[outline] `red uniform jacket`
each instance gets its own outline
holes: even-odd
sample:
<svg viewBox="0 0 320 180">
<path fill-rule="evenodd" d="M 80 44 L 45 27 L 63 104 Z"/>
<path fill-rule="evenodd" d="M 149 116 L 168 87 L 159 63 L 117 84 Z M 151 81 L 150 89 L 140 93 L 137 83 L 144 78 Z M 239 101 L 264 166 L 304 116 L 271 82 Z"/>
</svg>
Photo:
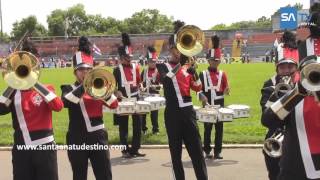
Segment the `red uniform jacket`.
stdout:
<svg viewBox="0 0 320 180">
<path fill-rule="evenodd" d="M 14 138 L 16 144 L 38 145 L 48 143 L 54 140 L 53 136 L 52 123 L 52 111 L 60 111 L 63 107 L 63 103 L 61 99 L 57 97 L 48 103 L 43 98 L 39 93 L 34 90 L 30 90 L 20 91 L 18 90 L 11 96 L 12 102 L 8 108 L 4 104 L 0 104 L 0 114 L 3 115 L 11 112 L 13 121 L 13 127 L 15 131 Z M 46 86 L 49 90 L 54 92 L 53 86 Z"/>
</svg>

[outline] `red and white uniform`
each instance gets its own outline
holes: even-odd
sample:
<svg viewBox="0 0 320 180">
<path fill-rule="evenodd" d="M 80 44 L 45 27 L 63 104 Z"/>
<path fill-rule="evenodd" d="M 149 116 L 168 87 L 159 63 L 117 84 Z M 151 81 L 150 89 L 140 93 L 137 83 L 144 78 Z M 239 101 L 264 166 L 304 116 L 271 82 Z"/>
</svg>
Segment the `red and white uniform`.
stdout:
<svg viewBox="0 0 320 180">
<path fill-rule="evenodd" d="M 209 69 L 204 71 L 200 74 L 200 78 L 202 82 L 203 86 L 203 88 L 202 89 L 206 96 L 211 100 L 211 104 L 214 104 L 214 100 L 216 100 L 223 99 L 224 97 L 223 93 L 229 85 L 228 84 L 227 76 L 226 73 L 221 70 L 211 70 Z"/>
<path fill-rule="evenodd" d="M 23 143 L 27 145 L 39 145 L 48 143 L 54 141 L 52 125 L 52 111 L 58 112 L 63 108 L 63 104 L 62 100 L 58 97 L 47 103 L 41 95 L 37 91 L 33 90 L 27 90 L 23 91 L 17 90 L 13 96 L 13 101 L 9 107 L 12 114 L 13 123 L 13 127 L 15 130 L 15 143 Z M 48 85 L 47 87 L 50 91 L 54 92 L 53 86 Z M 0 113 L 4 114 L 7 108 L 1 108 Z"/>
<path fill-rule="evenodd" d="M 147 88 L 147 92 L 150 93 L 154 93 L 158 94 L 159 92 L 155 90 L 151 90 L 150 87 L 150 85 L 158 85 L 160 81 L 160 74 L 159 74 L 157 69 L 156 68 L 152 69 L 153 68 L 148 68 L 146 69 L 142 72 L 141 77 L 143 84 L 143 86 Z"/>
<path fill-rule="evenodd" d="M 89 55 L 80 51 L 76 52 L 75 56 L 76 60 L 76 64 L 79 64 L 84 63 L 93 65 L 93 59 L 92 55 Z"/>
<path fill-rule="evenodd" d="M 303 58 L 313 55 L 320 56 L 320 38 L 313 38 L 309 37 L 304 41 L 299 44 L 299 58 L 300 62 Z"/>
<path fill-rule="evenodd" d="M 179 69 L 175 74 L 172 72 L 176 65 L 174 64 L 169 63 L 165 63 L 164 65 L 166 69 L 163 71 L 167 73 L 165 78 L 162 83 L 163 83 L 165 96 L 166 98 L 167 106 L 177 106 L 181 108 L 182 107 L 192 106 L 192 104 L 190 90 L 191 89 L 197 92 L 201 91 L 202 87 L 200 79 L 197 80 L 199 81 L 194 81 L 192 75 L 187 72 L 187 66 L 183 66 L 179 68 Z M 174 89 L 171 88 L 173 87 Z"/>
<path fill-rule="evenodd" d="M 305 170 L 307 177 L 311 179 L 314 178 L 320 178 L 320 108 L 315 100 L 315 98 L 311 96 L 307 96 L 296 106 L 295 111 L 295 119 L 297 134 L 298 135 L 300 151 Z"/>
<path fill-rule="evenodd" d="M 63 101 L 67 109 L 68 107 L 70 121 L 69 128 L 69 132 L 91 132 L 99 130 L 104 129 L 104 125 L 102 117 L 103 117 L 103 107 L 104 105 L 112 109 L 117 108 L 118 104 L 117 98 L 113 95 L 105 101 L 95 99 L 90 96 L 86 93 L 82 94 L 81 98 L 77 99 L 77 103 L 72 102 L 64 97 L 66 95 L 74 90 L 79 83 L 75 83 L 74 85 L 66 85 L 62 86 Z M 73 97 L 76 98 L 78 97 Z"/>
<path fill-rule="evenodd" d="M 139 85 L 141 82 L 140 73 L 140 69 L 138 65 L 133 63 L 132 64 L 127 66 L 125 65 L 119 64 L 119 66 L 118 67 L 114 69 L 114 75 L 116 79 L 118 90 L 122 92 L 122 94 L 126 97 L 133 97 L 138 95 Z"/>
</svg>

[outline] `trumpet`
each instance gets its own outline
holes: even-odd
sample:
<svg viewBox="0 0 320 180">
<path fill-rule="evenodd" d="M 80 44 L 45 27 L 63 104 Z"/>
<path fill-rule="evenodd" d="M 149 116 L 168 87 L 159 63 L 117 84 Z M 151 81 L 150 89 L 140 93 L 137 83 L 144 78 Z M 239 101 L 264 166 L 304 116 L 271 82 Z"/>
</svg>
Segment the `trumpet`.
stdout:
<svg viewBox="0 0 320 180">
<path fill-rule="evenodd" d="M 275 158 L 280 157 L 282 154 L 282 144 L 284 137 L 283 131 L 279 131 L 281 132 L 276 132 L 269 138 L 265 140 L 263 148 L 264 152 L 269 156 Z"/>
<path fill-rule="evenodd" d="M 113 74 L 106 70 L 102 68 L 95 68 L 90 71 L 89 71 L 85 77 L 83 82 L 83 86 L 88 95 L 96 99 L 104 100 L 111 96 L 114 92 L 116 88 L 116 83 Z"/>
<path fill-rule="evenodd" d="M 201 29 L 196 26 L 192 25 L 185 25 L 178 30 L 176 38 L 176 44 L 177 48 L 180 52 L 186 56 L 191 57 L 196 55 L 202 51 L 204 45 L 205 39 L 204 33 L 203 33 Z"/>
</svg>

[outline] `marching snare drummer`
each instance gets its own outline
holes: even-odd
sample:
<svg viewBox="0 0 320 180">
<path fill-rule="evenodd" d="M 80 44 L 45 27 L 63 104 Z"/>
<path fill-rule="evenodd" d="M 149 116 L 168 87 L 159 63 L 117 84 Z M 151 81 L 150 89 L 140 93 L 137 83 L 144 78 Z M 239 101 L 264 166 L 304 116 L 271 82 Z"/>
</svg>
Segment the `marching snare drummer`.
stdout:
<svg viewBox="0 0 320 180">
<path fill-rule="evenodd" d="M 89 145 L 108 145 L 108 136 L 104 127 L 103 116 L 103 107 L 104 105 L 110 108 L 117 108 L 118 104 L 117 98 L 112 94 L 111 96 L 104 99 L 97 99 L 91 96 L 85 91 L 83 83 L 85 78 L 93 67 L 93 58 L 91 53 L 89 40 L 85 37 L 80 37 L 79 42 L 79 51 L 73 56 L 74 74 L 76 78 L 76 82 L 69 85 L 61 85 L 62 93 L 62 99 L 68 111 L 69 117 L 69 126 L 66 138 L 67 145 L 80 145 L 84 144 Z M 90 160 L 96 179 L 111 180 L 112 178 L 110 158 L 110 154 L 108 149 L 97 150 L 68 150 L 68 156 L 73 172 L 73 180 L 87 180 L 88 159 Z"/>
<path fill-rule="evenodd" d="M 139 88 L 141 87 L 140 72 L 139 67 L 136 63 L 131 63 L 132 51 L 131 43 L 128 34 L 124 33 L 122 35 L 123 46 L 118 47 L 118 53 L 120 57 L 120 64 L 114 69 L 113 73 L 116 79 L 117 87 L 118 92 L 116 92 L 118 99 L 129 98 L 139 98 Z M 129 149 L 128 142 L 128 125 L 129 115 L 120 115 L 114 114 L 114 118 L 115 124 L 119 125 L 120 143 L 128 148 L 122 151 L 122 156 L 125 158 L 138 157 L 142 157 L 146 155 L 139 152 L 141 142 L 141 115 L 137 114 L 133 114 L 132 117 L 133 134 L 132 139 L 132 145 Z"/>
<path fill-rule="evenodd" d="M 224 107 L 224 95 L 229 93 L 229 88 L 227 76 L 225 72 L 217 69 L 221 61 L 221 51 L 219 47 L 219 36 L 214 36 L 211 38 L 213 46 L 213 49 L 210 49 L 207 55 L 207 60 L 208 58 L 209 65 L 208 69 L 200 73 L 199 77 L 202 83 L 202 93 L 208 99 L 205 101 L 211 105 L 220 105 L 220 107 Z M 218 122 L 216 124 L 210 123 L 204 123 L 204 151 L 206 155 L 206 158 L 222 159 L 221 153 L 222 149 L 223 131 L 223 122 Z M 215 127 L 215 138 L 214 155 L 212 155 L 212 149 L 210 145 L 211 143 L 211 135 L 213 124 Z"/>
<path fill-rule="evenodd" d="M 154 47 L 150 46 L 149 48 L 148 46 L 148 51 L 146 56 L 148 64 L 147 68 L 142 71 L 141 75 L 141 79 L 143 83 L 143 89 L 144 87 L 146 93 L 150 95 L 157 94 L 159 94 L 160 87 L 160 74 L 159 74 L 157 69 L 156 68 L 157 56 L 156 51 Z M 156 111 L 151 111 L 150 116 L 152 124 L 152 133 L 155 134 L 159 133 L 158 118 L 158 110 L 154 110 Z M 142 115 L 142 130 L 144 134 L 146 134 L 148 129 L 146 125 L 146 115 Z"/>
<path fill-rule="evenodd" d="M 273 103 L 284 95 L 284 90 L 290 90 L 292 88 L 291 85 L 295 81 L 299 55 L 297 48 L 296 40 L 295 35 L 291 32 L 285 31 L 281 39 L 281 43 L 278 45 L 276 55 L 276 75 L 272 77 L 264 83 L 261 93 L 262 94 L 260 102 L 262 113 Z M 264 156 L 266 165 L 268 172 L 268 176 L 270 180 L 276 180 L 278 175 L 280 171 L 279 162 L 281 157 L 274 157 L 274 155 L 267 154 L 264 150 L 263 152 Z M 265 114 L 262 114 L 261 122 L 263 126 L 267 127 L 268 131 L 265 137 L 265 140 L 269 138 L 280 131 L 284 129 L 284 121 L 276 121 L 273 119 L 268 118 L 264 118 Z M 289 85 L 287 87 L 283 84 Z M 275 92 L 275 88 L 277 89 Z"/>
</svg>

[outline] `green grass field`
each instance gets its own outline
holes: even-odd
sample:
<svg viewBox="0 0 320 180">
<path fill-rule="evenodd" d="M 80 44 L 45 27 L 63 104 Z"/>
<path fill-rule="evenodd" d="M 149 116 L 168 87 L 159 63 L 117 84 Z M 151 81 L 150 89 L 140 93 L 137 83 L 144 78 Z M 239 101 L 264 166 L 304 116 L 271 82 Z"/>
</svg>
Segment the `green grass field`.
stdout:
<svg viewBox="0 0 320 180">
<path fill-rule="evenodd" d="M 263 84 L 263 82 L 274 74 L 274 64 L 256 63 L 258 64 L 233 64 L 221 65 L 220 68 L 226 71 L 228 76 L 231 89 L 231 95 L 226 97 L 226 105 L 233 104 L 245 104 L 251 107 L 251 118 L 236 119 L 231 123 L 225 123 L 224 130 L 224 143 L 259 143 L 263 142 L 266 129 L 260 125 L 260 116 L 261 114 L 259 102 L 260 98 L 260 90 Z M 57 95 L 61 95 L 60 86 L 62 84 L 70 83 L 74 82 L 73 69 L 42 69 L 40 82 L 46 84 L 52 84 L 55 86 Z M 62 144 L 65 143 L 65 138 L 68 127 L 68 118 L 67 111 L 64 110 L 58 113 L 54 113 L 54 126 L 55 138 L 58 144 Z M 0 145 L 9 145 L 13 143 L 13 135 L 12 124 L 10 115 L 0 116 Z M 167 144 L 167 139 L 163 117 L 163 110 L 159 114 L 160 134 L 156 136 L 149 134 L 143 137 L 142 144 Z M 105 126 L 109 134 L 109 141 L 114 144 L 119 143 L 118 127 L 113 125 L 113 122 L 111 114 L 105 114 L 104 118 L 105 122 Z M 0 80 L 0 90 L 3 91 L 6 86 L 3 80 Z M 199 72 L 207 68 L 207 65 L 203 64 L 199 65 L 198 72 Z M 203 124 L 198 122 L 201 136 L 203 136 Z M 194 93 L 193 94 L 193 101 L 195 105 L 199 105 Z M 151 124 L 150 119 L 147 119 L 148 128 L 151 129 Z M 132 133 L 131 128 L 128 134 Z"/>
</svg>

